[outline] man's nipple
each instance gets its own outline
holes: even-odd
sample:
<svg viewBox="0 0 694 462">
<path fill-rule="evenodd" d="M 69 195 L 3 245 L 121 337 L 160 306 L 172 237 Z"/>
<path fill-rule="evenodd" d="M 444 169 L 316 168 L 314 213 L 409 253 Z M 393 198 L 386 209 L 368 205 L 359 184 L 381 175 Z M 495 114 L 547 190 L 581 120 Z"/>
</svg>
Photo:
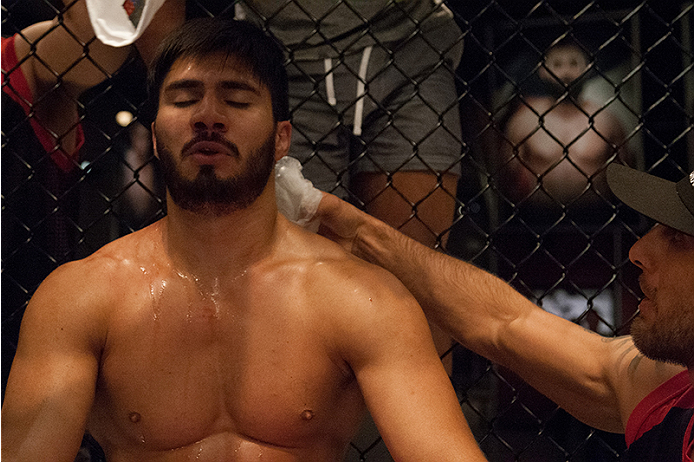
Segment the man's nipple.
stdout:
<svg viewBox="0 0 694 462">
<path fill-rule="evenodd" d="M 314 418 L 314 414 L 312 410 L 306 409 L 301 414 L 301 419 L 305 421 L 309 421 Z"/>
</svg>

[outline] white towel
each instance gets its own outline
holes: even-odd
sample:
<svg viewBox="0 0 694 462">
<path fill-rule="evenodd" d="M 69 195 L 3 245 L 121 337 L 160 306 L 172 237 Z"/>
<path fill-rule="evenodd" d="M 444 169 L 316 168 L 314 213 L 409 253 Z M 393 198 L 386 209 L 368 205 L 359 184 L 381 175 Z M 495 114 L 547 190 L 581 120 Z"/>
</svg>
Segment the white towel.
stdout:
<svg viewBox="0 0 694 462">
<path fill-rule="evenodd" d="M 118 47 L 129 45 L 139 38 L 165 0 L 86 0 L 87 7 L 91 23 L 97 37 L 100 41 L 107 45 Z"/>
</svg>

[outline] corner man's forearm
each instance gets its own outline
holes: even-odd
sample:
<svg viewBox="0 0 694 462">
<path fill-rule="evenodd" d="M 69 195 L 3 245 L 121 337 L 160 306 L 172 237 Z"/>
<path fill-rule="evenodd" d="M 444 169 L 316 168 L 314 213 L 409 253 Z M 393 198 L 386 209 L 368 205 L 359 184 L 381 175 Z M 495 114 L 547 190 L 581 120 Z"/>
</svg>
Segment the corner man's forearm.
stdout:
<svg viewBox="0 0 694 462">
<path fill-rule="evenodd" d="M 568 321 L 544 311 L 501 279 L 468 263 L 434 251 L 410 239 L 381 223 L 368 219 L 357 234 L 356 247 L 362 257 L 385 268 L 398 277 L 418 301 L 430 322 L 435 323 L 463 346 L 496 363 L 509 368 L 531 385 L 583 421 L 594 425 L 602 419 L 601 428 L 620 428 L 612 404 L 614 400 L 600 362 L 594 359 L 604 355 L 605 346 L 602 337 Z M 601 404 L 586 411 L 584 404 L 588 401 Z M 594 408 L 600 408 L 599 419 L 594 416 Z"/>
<path fill-rule="evenodd" d="M 506 355 L 503 351 L 502 336 L 506 335 L 508 327 L 512 322 L 537 307 L 501 279 L 473 265 L 430 249 L 405 236 L 389 226 L 369 216 L 360 227 L 352 251 L 361 258 L 383 267 L 398 277 L 419 302 L 430 321 L 438 325 L 463 345 L 495 361 L 503 363 Z"/>
</svg>

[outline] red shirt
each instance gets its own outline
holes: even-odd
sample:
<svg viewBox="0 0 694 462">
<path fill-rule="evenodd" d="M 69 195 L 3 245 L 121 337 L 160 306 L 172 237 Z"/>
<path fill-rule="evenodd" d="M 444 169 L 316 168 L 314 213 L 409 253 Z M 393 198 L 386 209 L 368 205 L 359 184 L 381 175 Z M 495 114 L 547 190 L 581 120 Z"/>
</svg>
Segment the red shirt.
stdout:
<svg viewBox="0 0 694 462">
<path fill-rule="evenodd" d="M 690 380 L 688 372 L 684 371 L 659 386 L 638 404 L 629 418 L 627 425 L 625 437 L 628 448 L 627 453 L 627 460 L 648 461 L 646 460 L 692 462 L 689 456 L 692 450 L 693 437 L 692 428 L 694 424 L 694 387 Z"/>
<path fill-rule="evenodd" d="M 34 99 L 27 81 L 19 65 L 14 44 L 16 35 L 8 38 L 2 38 L 2 90 L 16 102 L 30 119 L 32 129 L 46 152 L 51 154 L 51 158 L 63 171 L 68 172 L 74 168 L 80 150 L 84 142 L 84 135 L 81 125 L 76 126 L 76 144 L 74 152 L 66 153 L 61 149 L 57 149 L 56 137 L 41 125 L 31 114 Z"/>
</svg>

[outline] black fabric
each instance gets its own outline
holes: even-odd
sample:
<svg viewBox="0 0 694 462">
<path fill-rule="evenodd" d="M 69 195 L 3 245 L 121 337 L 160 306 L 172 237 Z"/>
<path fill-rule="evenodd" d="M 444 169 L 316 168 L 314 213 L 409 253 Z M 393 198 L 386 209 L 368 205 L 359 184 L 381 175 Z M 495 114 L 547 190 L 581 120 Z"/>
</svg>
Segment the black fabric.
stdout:
<svg viewBox="0 0 694 462">
<path fill-rule="evenodd" d="M 688 426 L 694 415 L 694 409 L 685 409 L 676 407 L 670 410 L 662 422 L 651 429 L 630 445 L 625 454 L 624 461 L 635 462 L 644 462 L 648 461 L 661 462 L 681 462 L 685 434 Z M 694 431 L 689 438 L 690 443 L 692 438 Z"/>
</svg>

